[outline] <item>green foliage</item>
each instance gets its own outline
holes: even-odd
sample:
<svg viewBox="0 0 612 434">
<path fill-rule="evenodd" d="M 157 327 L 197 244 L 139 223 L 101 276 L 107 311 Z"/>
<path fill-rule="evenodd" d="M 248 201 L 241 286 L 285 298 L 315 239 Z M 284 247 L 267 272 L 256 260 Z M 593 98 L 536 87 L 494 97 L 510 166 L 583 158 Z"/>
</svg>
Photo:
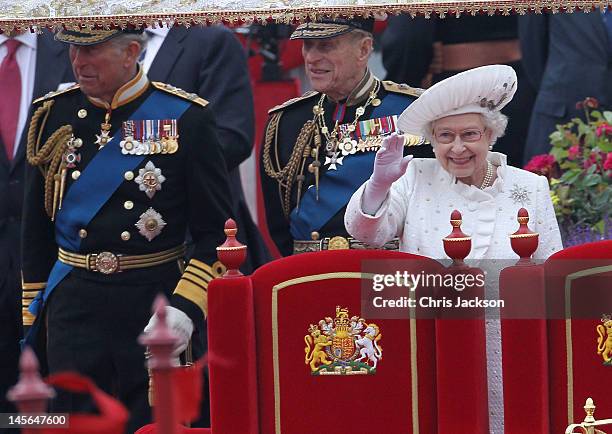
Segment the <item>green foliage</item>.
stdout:
<svg viewBox="0 0 612 434">
<path fill-rule="evenodd" d="M 552 147 L 548 155 L 540 155 L 535 157 L 526 165 L 525 169 L 549 177 L 551 196 L 560 225 L 566 228 L 586 225 L 602 233 L 605 219 L 612 217 L 612 112 L 597 110 L 598 104 L 596 100 L 588 98 L 576 106 L 584 108 L 584 119 L 576 118 L 565 124 L 557 125 L 557 129 L 549 136 Z"/>
</svg>

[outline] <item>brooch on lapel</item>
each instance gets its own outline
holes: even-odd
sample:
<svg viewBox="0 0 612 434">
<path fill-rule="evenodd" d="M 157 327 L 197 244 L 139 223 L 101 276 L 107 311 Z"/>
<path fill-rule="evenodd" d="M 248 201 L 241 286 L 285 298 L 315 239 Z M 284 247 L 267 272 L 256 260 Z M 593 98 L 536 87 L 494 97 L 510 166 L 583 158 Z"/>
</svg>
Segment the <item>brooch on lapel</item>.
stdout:
<svg viewBox="0 0 612 434">
<path fill-rule="evenodd" d="M 530 200 L 529 195 L 532 193 L 526 189 L 528 188 L 514 184 L 510 192 L 510 197 L 515 204 L 519 203 L 523 206 L 530 204 Z"/>
</svg>

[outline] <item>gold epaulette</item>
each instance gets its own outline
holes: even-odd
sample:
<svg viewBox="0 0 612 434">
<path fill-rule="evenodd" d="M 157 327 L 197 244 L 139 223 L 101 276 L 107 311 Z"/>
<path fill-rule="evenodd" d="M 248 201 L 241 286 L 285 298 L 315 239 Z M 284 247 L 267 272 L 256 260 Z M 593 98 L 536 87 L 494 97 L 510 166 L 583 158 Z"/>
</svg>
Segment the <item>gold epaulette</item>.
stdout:
<svg viewBox="0 0 612 434">
<path fill-rule="evenodd" d="M 40 102 L 54 98 L 59 95 L 70 92 L 72 91 L 80 88 L 80 84 L 75 84 L 71 86 L 61 90 L 53 91 L 50 92 L 41 97 L 34 100 L 32 104 L 36 104 Z"/>
<path fill-rule="evenodd" d="M 169 84 L 158 82 L 153 81 L 152 84 L 155 88 L 160 90 L 177 96 L 195 103 L 205 108 L 209 103 L 208 101 L 202 98 L 198 95 L 194 93 L 190 93 Z"/>
<path fill-rule="evenodd" d="M 301 96 L 294 98 L 291 99 L 283 103 L 272 108 L 268 111 L 268 114 L 271 114 L 280 110 L 285 109 L 285 108 L 298 102 L 304 101 L 316 95 L 319 95 L 320 93 L 312 90 L 305 93 Z"/>
<path fill-rule="evenodd" d="M 398 93 L 412 96 L 418 98 L 424 91 L 425 89 L 412 87 L 408 85 L 403 83 L 399 84 L 392 81 L 387 80 L 382 82 L 384 89 L 388 92 Z"/>
</svg>

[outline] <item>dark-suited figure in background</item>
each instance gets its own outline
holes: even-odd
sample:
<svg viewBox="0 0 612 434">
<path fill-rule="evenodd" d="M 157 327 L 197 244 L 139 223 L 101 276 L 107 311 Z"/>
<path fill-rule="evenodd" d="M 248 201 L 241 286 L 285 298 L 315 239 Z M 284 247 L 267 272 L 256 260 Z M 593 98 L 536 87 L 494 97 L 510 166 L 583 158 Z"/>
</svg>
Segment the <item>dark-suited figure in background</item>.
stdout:
<svg viewBox="0 0 612 434">
<path fill-rule="evenodd" d="M 239 230 L 238 239 L 249 247 L 249 254 L 243 271 L 248 273 L 269 260 L 263 241 L 246 205 L 238 166 L 250 155 L 253 146 L 254 126 L 254 114 L 253 99 L 245 53 L 239 41 L 231 31 L 222 26 L 199 26 L 188 28 L 176 26 L 169 29 L 165 27 L 145 30 L 148 37 L 146 53 L 142 60 L 142 64 L 150 79 L 167 83 L 197 94 L 210 102 L 217 125 L 217 132 L 229 173 L 232 206 Z M 201 355 L 207 349 L 207 334 L 205 329 L 195 331 L 193 338 L 194 354 Z M 206 402 L 201 411 L 201 417 L 195 426 L 210 426 L 209 408 Z"/>
<path fill-rule="evenodd" d="M 230 175 L 230 183 L 232 202 L 239 230 L 238 235 L 239 240 L 248 245 L 249 249 L 245 272 L 250 272 L 270 259 L 258 230 L 251 217 L 244 197 L 238 165 L 248 158 L 252 151 L 254 131 L 254 111 L 252 91 L 249 78 L 246 56 L 240 43 L 230 30 L 222 26 L 198 26 L 187 28 L 180 26 L 170 28 L 147 29 L 148 41 L 147 50 L 142 62 L 145 70 L 151 80 L 164 82 L 196 94 L 209 101 L 216 120 L 219 139 Z"/>
<path fill-rule="evenodd" d="M 534 155 L 550 152 L 549 135 L 556 130 L 556 124 L 568 122 L 572 118 L 583 114 L 575 109 L 576 103 L 587 97 L 596 97 L 604 107 L 612 106 L 612 12 L 609 7 L 607 13 L 603 14 L 598 10 L 588 13 L 577 12 L 569 14 L 528 14 L 519 20 L 519 32 L 523 54 L 523 62 L 527 75 L 538 92 L 531 120 L 525 152 L 525 163 Z"/>
<path fill-rule="evenodd" d="M 0 412 L 8 412 L 11 408 L 5 399 L 7 389 L 17 381 L 17 364 L 19 353 L 19 341 L 22 331 L 20 268 L 20 238 L 21 215 L 23 200 L 23 180 L 27 129 L 30 119 L 29 109 L 32 100 L 58 88 L 61 83 L 74 81 L 66 47 L 53 39 L 53 34 L 45 31 L 38 36 L 28 32 L 9 38 L 5 35 L 0 35 L 0 87 L 10 86 L 19 102 L 9 101 L 6 93 L 0 95 L 0 200 Z M 13 51 L 19 70 L 13 69 L 13 73 L 19 73 L 19 83 L 15 82 L 4 67 L 12 68 L 8 65 L 10 53 Z"/>
<path fill-rule="evenodd" d="M 383 62 L 387 72 L 387 79 L 417 86 L 427 87 L 460 72 L 477 67 L 492 64 L 505 64 L 513 67 L 517 73 L 519 86 L 515 98 L 501 111 L 511 119 L 505 134 L 495 143 L 495 150 L 506 154 L 510 165 L 521 166 L 523 158 L 523 149 L 528 128 L 531 111 L 535 97 L 535 92 L 526 79 L 521 63 L 521 54 L 518 38 L 517 16 L 471 16 L 463 15 L 459 18 L 448 17 L 444 19 L 426 19 L 422 17 L 412 18 L 408 15 L 390 16 L 388 25 L 382 37 Z"/>
</svg>

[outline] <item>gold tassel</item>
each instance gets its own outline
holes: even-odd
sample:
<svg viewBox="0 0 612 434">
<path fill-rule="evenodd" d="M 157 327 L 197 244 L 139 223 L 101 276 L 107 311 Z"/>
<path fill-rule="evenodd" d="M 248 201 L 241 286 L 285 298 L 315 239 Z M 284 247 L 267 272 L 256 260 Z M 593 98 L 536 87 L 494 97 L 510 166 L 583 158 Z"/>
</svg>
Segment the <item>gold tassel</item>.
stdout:
<svg viewBox="0 0 612 434">
<path fill-rule="evenodd" d="M 54 187 L 53 198 L 52 213 L 51 220 L 54 221 L 55 219 L 56 212 L 58 201 L 59 192 L 60 184 L 60 176 L 59 174 L 55 174 L 53 178 L 54 178 Z"/>
<path fill-rule="evenodd" d="M 297 197 L 296 202 L 296 208 L 299 210 L 301 198 L 302 190 L 303 183 L 306 177 L 302 174 L 298 174 L 296 178 L 298 183 Z"/>
<path fill-rule="evenodd" d="M 59 196 L 58 210 L 61 210 L 63 201 L 63 197 L 64 193 L 66 180 L 67 170 L 66 168 L 62 168 L 61 171 L 61 176 Z"/>
<path fill-rule="evenodd" d="M 314 139 L 315 147 L 313 150 L 313 156 L 314 160 L 313 162 L 314 168 L 315 184 L 316 200 L 319 201 L 319 180 L 320 170 L 319 151 L 321 144 L 321 139 L 317 129 L 314 134 Z"/>
</svg>

